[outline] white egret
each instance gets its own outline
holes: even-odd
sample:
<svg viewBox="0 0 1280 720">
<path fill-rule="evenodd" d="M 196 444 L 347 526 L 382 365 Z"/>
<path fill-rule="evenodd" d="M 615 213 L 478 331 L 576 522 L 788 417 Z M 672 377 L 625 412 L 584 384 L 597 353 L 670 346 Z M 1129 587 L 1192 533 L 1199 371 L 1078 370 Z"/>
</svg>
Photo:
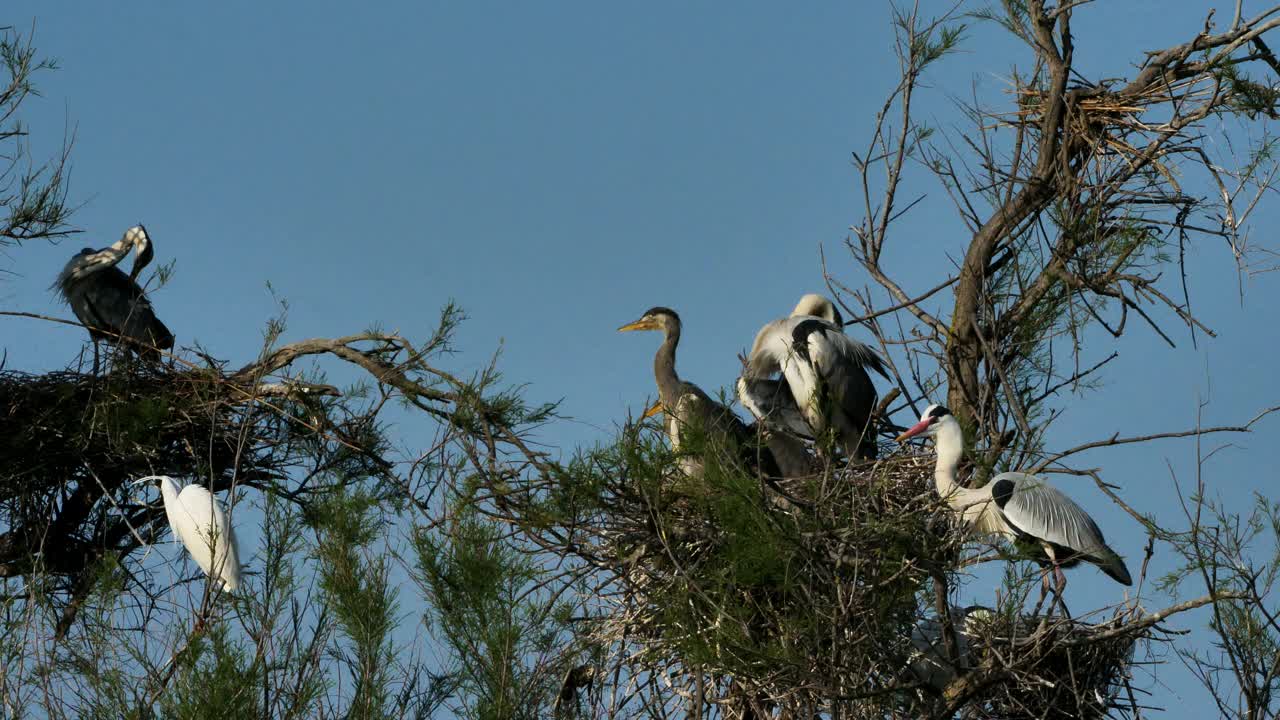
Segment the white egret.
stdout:
<svg viewBox="0 0 1280 720">
<path fill-rule="evenodd" d="M 230 593 L 239 587 L 241 571 L 234 531 L 219 501 L 203 486 L 194 483 L 182 488 L 169 476 L 155 475 L 138 479 L 134 484 L 159 481 L 167 517 L 172 531 L 185 547 L 197 564 L 206 574 L 215 579 Z"/>
</svg>

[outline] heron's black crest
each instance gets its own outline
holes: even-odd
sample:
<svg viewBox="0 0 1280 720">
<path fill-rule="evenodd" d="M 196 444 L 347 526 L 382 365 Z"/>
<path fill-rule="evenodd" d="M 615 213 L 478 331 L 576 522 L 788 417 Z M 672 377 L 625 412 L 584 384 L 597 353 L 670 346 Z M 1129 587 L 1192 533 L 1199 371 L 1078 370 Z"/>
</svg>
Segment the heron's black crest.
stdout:
<svg viewBox="0 0 1280 720">
<path fill-rule="evenodd" d="M 1000 479 L 993 483 L 991 492 L 994 500 L 997 506 L 1003 509 L 1011 497 L 1015 489 L 1015 483 L 1008 479 Z"/>
<path fill-rule="evenodd" d="M 667 315 L 678 321 L 679 317 L 675 311 L 667 307 L 661 306 L 656 306 L 646 310 L 641 317 L 660 315 Z"/>
<path fill-rule="evenodd" d="M 940 405 L 933 408 L 929 411 L 929 417 L 942 419 L 941 418 L 951 414 L 948 408 Z"/>
<path fill-rule="evenodd" d="M 79 255 L 92 254 L 96 252 L 95 248 L 85 247 L 80 250 L 78 254 Z"/>
</svg>

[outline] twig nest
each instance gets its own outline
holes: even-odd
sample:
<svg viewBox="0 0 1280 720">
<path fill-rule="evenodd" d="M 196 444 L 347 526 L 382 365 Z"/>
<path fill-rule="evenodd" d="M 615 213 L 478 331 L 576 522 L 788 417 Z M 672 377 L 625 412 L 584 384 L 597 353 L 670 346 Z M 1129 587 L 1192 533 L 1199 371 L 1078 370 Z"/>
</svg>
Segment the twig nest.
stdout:
<svg viewBox="0 0 1280 720">
<path fill-rule="evenodd" d="M 901 453 L 870 462 L 830 468 L 813 476 L 780 481 L 766 480 L 743 470 L 730 452 L 704 451 L 701 474 L 687 475 L 659 442 L 637 448 L 628 465 L 628 475 L 605 488 L 606 530 L 597 536 L 603 555 L 617 559 L 620 592 L 612 595 L 596 640 L 602 643 L 634 643 L 636 660 L 656 670 L 674 663 L 745 682 L 767 697 L 807 687 L 815 699 L 837 687 L 847 692 L 866 691 L 870 679 L 890 677 L 905 664 L 905 642 L 919 613 L 920 594 L 932 575 L 954 567 L 961 540 L 933 491 L 933 457 Z M 812 688 L 815 675 L 831 683 L 830 688 Z"/>
<path fill-rule="evenodd" d="M 23 575 L 31 566 L 31 557 L 39 551 L 44 570 L 57 575 L 74 575 L 100 554 L 104 545 L 123 551 L 136 542 L 120 507 L 130 504 L 123 486 L 132 479 L 154 474 L 212 479 L 215 486 L 229 487 L 233 476 L 242 483 L 279 477 L 285 466 L 283 440 L 288 435 L 286 401 L 274 398 L 272 411 L 253 401 L 253 390 L 231 382 L 217 370 L 180 370 L 151 364 L 121 363 L 111 373 L 97 376 L 68 371 L 35 375 L 14 371 L 0 372 L 0 458 L 0 523 L 16 538 L 36 538 L 40 547 L 9 543 L 0 548 L 0 572 Z M 158 511 L 132 520 L 134 526 L 158 516 Z M 115 495 L 114 503 L 102 500 Z"/>
<path fill-rule="evenodd" d="M 1125 624 L 1139 616 L 1139 610 L 1122 610 L 1106 623 L 1092 624 L 1064 618 L 1038 618 L 991 615 L 970 619 L 968 638 L 974 675 L 999 677 L 968 710 L 965 717 L 984 718 L 1034 717 L 1039 718 L 1099 718 L 1118 708 L 1130 708 L 1129 686 L 1134 649 L 1138 641 L 1150 637 L 1147 628 L 1125 629 Z"/>
</svg>

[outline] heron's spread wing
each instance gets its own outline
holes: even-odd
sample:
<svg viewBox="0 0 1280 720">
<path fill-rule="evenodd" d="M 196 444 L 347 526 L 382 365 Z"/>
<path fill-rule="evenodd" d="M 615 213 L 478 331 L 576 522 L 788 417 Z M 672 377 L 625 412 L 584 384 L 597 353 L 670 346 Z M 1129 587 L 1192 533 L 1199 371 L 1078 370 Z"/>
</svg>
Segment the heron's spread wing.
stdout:
<svg viewBox="0 0 1280 720">
<path fill-rule="evenodd" d="M 1107 546 L 1102 532 L 1090 516 L 1071 499 L 1041 478 L 1023 473 L 1008 472 L 997 475 L 992 481 L 993 491 L 998 489 L 1001 480 L 1013 483 L 1012 491 L 1001 508 L 1006 519 L 1018 530 L 1035 538 L 1091 556 L 1100 557 L 1111 552 Z M 1000 498 L 997 494 L 996 503 L 1000 506 Z"/>
<path fill-rule="evenodd" d="M 168 515 L 174 532 L 203 571 L 211 576 L 221 579 L 228 590 L 235 590 L 239 583 L 240 567 L 234 532 L 220 504 L 206 488 L 194 484 L 186 486 L 178 495 L 176 506 Z M 215 570 L 215 555 L 217 566 Z"/>
<path fill-rule="evenodd" d="M 785 377 L 778 379 L 750 379 L 744 376 L 738 379 L 737 388 L 738 399 L 753 416 L 771 428 L 783 430 L 804 437 L 811 436 L 811 430 L 801 413 Z"/>
</svg>

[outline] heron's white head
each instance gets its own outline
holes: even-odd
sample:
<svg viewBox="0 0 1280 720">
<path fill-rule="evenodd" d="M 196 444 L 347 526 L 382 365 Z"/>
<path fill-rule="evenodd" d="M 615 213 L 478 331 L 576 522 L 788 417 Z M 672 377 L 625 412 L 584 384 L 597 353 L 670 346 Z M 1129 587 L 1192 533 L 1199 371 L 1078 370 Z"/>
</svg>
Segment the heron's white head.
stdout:
<svg viewBox="0 0 1280 720">
<path fill-rule="evenodd" d="M 650 330 L 662 330 L 667 332 L 678 331 L 681 325 L 680 318 L 676 312 L 666 307 L 658 306 L 649 309 L 637 320 L 618 328 L 619 332 Z"/>
<path fill-rule="evenodd" d="M 897 441 L 902 442 L 915 436 L 931 437 L 935 436 L 941 426 L 947 423 L 957 423 L 956 419 L 946 407 L 939 404 L 933 404 L 928 407 L 922 415 L 920 421 L 905 432 L 898 436 Z"/>
<path fill-rule="evenodd" d="M 834 304 L 824 296 L 813 293 L 803 295 L 791 313 L 791 317 L 804 316 L 813 316 L 822 318 L 838 325 L 843 325 L 842 319 Z"/>
</svg>

